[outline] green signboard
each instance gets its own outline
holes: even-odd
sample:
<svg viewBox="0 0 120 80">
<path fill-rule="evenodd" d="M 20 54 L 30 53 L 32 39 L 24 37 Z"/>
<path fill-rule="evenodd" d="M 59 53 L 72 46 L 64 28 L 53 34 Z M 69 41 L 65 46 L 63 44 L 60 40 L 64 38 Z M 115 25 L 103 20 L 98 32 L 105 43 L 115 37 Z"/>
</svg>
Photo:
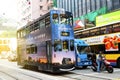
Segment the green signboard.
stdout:
<svg viewBox="0 0 120 80">
<path fill-rule="evenodd" d="M 118 22 L 120 21 L 120 10 L 118 11 L 117 11 L 109 13 L 96 17 L 96 26 L 101 26 L 113 23 Z"/>
</svg>

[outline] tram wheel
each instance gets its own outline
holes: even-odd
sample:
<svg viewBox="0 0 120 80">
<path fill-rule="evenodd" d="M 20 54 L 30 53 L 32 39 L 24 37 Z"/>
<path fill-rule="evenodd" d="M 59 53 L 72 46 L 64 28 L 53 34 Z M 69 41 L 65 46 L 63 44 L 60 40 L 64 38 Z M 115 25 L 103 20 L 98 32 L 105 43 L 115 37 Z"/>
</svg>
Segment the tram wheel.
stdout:
<svg viewBox="0 0 120 80">
<path fill-rule="evenodd" d="M 120 57 L 117 61 L 117 67 L 120 68 Z"/>
</svg>

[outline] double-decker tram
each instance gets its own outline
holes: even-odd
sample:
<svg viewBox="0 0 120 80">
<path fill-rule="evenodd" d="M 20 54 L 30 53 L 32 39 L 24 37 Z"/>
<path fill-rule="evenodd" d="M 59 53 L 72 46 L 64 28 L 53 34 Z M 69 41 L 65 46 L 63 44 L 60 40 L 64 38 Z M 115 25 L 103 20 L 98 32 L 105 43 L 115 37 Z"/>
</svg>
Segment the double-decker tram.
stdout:
<svg viewBox="0 0 120 80">
<path fill-rule="evenodd" d="M 17 45 L 18 43 L 17 49 L 18 61 L 18 65 L 20 65 L 26 67 L 30 66 L 35 67 L 39 70 L 43 71 L 56 72 L 69 71 L 74 69 L 75 60 L 74 45 L 74 38 L 73 21 L 73 17 L 71 12 L 64 11 L 63 9 L 55 9 L 51 10 L 47 13 L 41 17 L 32 22 L 17 30 Z"/>
</svg>

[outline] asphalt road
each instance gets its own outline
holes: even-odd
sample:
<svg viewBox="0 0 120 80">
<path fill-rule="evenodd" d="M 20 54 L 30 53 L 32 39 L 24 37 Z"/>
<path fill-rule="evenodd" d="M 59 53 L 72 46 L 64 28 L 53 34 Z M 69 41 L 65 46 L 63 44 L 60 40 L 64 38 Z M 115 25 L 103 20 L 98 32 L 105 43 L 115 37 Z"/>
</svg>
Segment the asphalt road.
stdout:
<svg viewBox="0 0 120 80">
<path fill-rule="evenodd" d="M 113 73 L 109 73 L 106 71 L 104 71 L 100 73 L 96 72 L 93 72 L 90 68 L 89 66 L 87 69 L 78 69 L 65 73 L 57 74 L 53 74 L 44 72 L 36 71 L 25 69 L 22 68 L 18 66 L 16 62 L 9 62 L 9 61 L 4 59 L 0 59 L 0 80 L 120 80 L 120 69 L 118 68 L 114 68 L 114 72 Z"/>
</svg>

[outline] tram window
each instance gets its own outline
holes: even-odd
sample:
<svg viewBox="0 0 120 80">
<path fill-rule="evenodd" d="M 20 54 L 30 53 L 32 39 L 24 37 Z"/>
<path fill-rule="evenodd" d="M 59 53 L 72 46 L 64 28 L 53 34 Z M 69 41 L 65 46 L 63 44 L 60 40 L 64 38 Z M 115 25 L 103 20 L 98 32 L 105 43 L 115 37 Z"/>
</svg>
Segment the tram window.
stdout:
<svg viewBox="0 0 120 80">
<path fill-rule="evenodd" d="M 39 20 L 39 30 L 41 27 L 41 22 Z"/>
<path fill-rule="evenodd" d="M 30 54 L 30 48 L 27 48 L 26 51 L 27 54 Z"/>
<path fill-rule="evenodd" d="M 83 33 L 80 35 L 80 38 L 84 38 L 85 37 Z"/>
<path fill-rule="evenodd" d="M 97 28 L 96 33 L 96 35 L 100 35 L 100 28 Z"/>
<path fill-rule="evenodd" d="M 45 20 L 43 19 L 41 20 L 40 21 L 40 28 L 46 27 L 45 26 Z"/>
<path fill-rule="evenodd" d="M 91 30 L 90 31 L 90 35 L 92 36 L 96 36 L 96 35 L 98 31 L 99 33 L 98 28 L 96 28 Z"/>
<path fill-rule="evenodd" d="M 74 40 L 70 40 L 70 50 L 73 51 L 74 49 Z"/>
<path fill-rule="evenodd" d="M 26 47 L 26 53 L 29 54 L 36 54 L 37 52 L 37 46 L 35 45 L 29 45 L 27 49 Z"/>
<path fill-rule="evenodd" d="M 35 53 L 34 52 L 34 47 L 31 47 L 31 54 Z"/>
<path fill-rule="evenodd" d="M 120 26 L 116 27 L 114 27 L 114 32 L 120 32 Z"/>
<path fill-rule="evenodd" d="M 34 30 L 34 24 L 33 24 L 29 26 L 30 28 L 30 32 L 31 34 Z"/>
<path fill-rule="evenodd" d="M 60 40 L 55 40 L 54 43 L 54 49 L 55 53 L 57 51 L 62 51 L 62 47 L 61 42 Z"/>
<path fill-rule="evenodd" d="M 90 46 L 92 51 L 97 54 L 99 54 L 99 50 L 100 51 L 104 52 L 105 50 L 105 46 L 102 44 L 98 45 L 92 45 Z"/>
<path fill-rule="evenodd" d="M 63 46 L 63 50 L 68 51 L 69 49 L 69 44 L 67 40 L 64 40 L 62 44 Z"/>
<path fill-rule="evenodd" d="M 105 33 L 108 34 L 114 32 L 112 31 L 113 29 L 111 25 L 110 25 L 106 26 L 106 28 Z"/>
<path fill-rule="evenodd" d="M 86 31 L 82 32 L 82 37 L 88 37 L 89 35 L 89 31 Z"/>
<path fill-rule="evenodd" d="M 80 32 L 76 33 L 75 34 L 75 38 L 81 38 L 82 33 Z"/>
<path fill-rule="evenodd" d="M 40 29 L 39 28 L 39 23 L 37 21 L 34 26 L 34 30 Z"/>
<path fill-rule="evenodd" d="M 95 36 L 96 35 L 95 32 L 91 32 L 90 36 Z"/>
<path fill-rule="evenodd" d="M 58 14 L 53 14 L 52 18 L 53 20 L 52 19 L 53 23 L 59 23 L 59 18 Z"/>
<path fill-rule="evenodd" d="M 100 29 L 100 33 L 103 34 L 106 32 L 106 27 L 101 27 Z"/>
<path fill-rule="evenodd" d="M 120 27 L 120 23 L 116 24 L 113 24 L 113 27 L 116 28 L 116 27 Z"/>
<path fill-rule="evenodd" d="M 65 14 L 60 14 L 60 17 L 61 23 L 67 24 L 71 24 L 72 26 L 72 21 L 73 23 L 72 18 L 72 17 Z"/>
<path fill-rule="evenodd" d="M 91 30 L 90 32 L 90 36 L 95 36 L 95 32 Z"/>
<path fill-rule="evenodd" d="M 17 33 L 17 38 L 20 38 L 20 32 Z"/>
<path fill-rule="evenodd" d="M 24 30 L 22 30 L 21 33 L 21 37 L 24 37 L 26 35 L 26 31 Z"/>
<path fill-rule="evenodd" d="M 84 36 L 82 34 L 77 37 L 79 38 L 84 38 Z"/>
<path fill-rule="evenodd" d="M 34 46 L 32 47 L 31 48 L 31 54 L 33 54 L 37 53 L 37 48 L 38 47 Z"/>
<path fill-rule="evenodd" d="M 35 46 L 35 53 L 37 53 L 37 46 Z"/>
<path fill-rule="evenodd" d="M 84 34 L 84 37 L 89 37 L 89 31 L 85 31 L 83 34 Z"/>
<path fill-rule="evenodd" d="M 45 19 L 45 25 L 46 27 L 50 27 L 50 16 L 47 16 Z"/>
<path fill-rule="evenodd" d="M 26 30 L 26 34 L 27 36 L 30 32 L 30 29 L 28 25 L 25 30 Z"/>
<path fill-rule="evenodd" d="M 61 22 L 59 23 L 65 23 L 66 21 L 66 19 L 65 14 L 60 14 L 60 18 Z"/>
<path fill-rule="evenodd" d="M 72 17 L 69 17 L 67 23 L 68 24 L 74 25 L 73 24 Z"/>
</svg>

